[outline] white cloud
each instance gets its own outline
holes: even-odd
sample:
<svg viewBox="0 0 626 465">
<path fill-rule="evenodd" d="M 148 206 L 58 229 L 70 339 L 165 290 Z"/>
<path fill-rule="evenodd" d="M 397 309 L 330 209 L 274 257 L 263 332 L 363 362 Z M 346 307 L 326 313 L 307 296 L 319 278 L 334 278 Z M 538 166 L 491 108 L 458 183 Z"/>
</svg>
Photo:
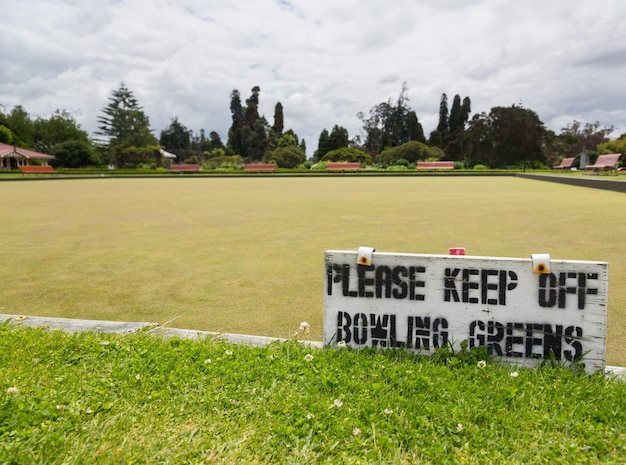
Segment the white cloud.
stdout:
<svg viewBox="0 0 626 465">
<path fill-rule="evenodd" d="M 451 0 L 347 1 L 262 0 L 234 2 L 221 0 L 110 0 L 106 1 L 46 0 L 21 0 L 3 11 L 3 46 L 0 52 L 0 103 L 7 109 L 19 104 L 33 115 L 47 116 L 57 109 L 66 109 L 92 134 L 97 128 L 97 118 L 113 90 L 124 80 L 143 106 L 157 135 L 175 116 L 192 130 L 217 131 L 225 141 L 230 123 L 230 92 L 237 88 L 245 100 L 255 84 L 261 88 L 260 111 L 272 122 L 274 106 L 279 100 L 284 106 L 285 124 L 306 139 L 310 154 L 315 149 L 320 132 L 337 124 L 346 127 L 352 137 L 360 131 L 357 113 L 398 95 L 403 81 L 408 83 L 410 102 L 428 134 L 436 126 L 440 94 L 470 96 L 474 113 L 519 103 L 535 111 L 555 132 L 574 119 L 616 126 L 619 134 L 626 131 L 625 84 L 622 78 L 626 67 L 626 26 L 622 19 L 626 13 L 626 3 L 619 0 L 576 1 Z"/>
</svg>

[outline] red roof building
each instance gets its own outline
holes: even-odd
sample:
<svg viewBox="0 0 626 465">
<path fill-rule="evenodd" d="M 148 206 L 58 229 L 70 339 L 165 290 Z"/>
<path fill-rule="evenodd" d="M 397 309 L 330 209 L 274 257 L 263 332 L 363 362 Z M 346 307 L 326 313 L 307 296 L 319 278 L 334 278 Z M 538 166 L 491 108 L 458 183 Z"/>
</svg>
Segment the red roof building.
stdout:
<svg viewBox="0 0 626 465">
<path fill-rule="evenodd" d="M 49 161 L 55 158 L 54 156 L 37 152 L 6 144 L 0 142 L 0 170 L 9 170 L 16 169 L 20 166 L 25 166 L 30 165 L 31 160 L 39 160 L 41 165 L 48 165 Z"/>
</svg>

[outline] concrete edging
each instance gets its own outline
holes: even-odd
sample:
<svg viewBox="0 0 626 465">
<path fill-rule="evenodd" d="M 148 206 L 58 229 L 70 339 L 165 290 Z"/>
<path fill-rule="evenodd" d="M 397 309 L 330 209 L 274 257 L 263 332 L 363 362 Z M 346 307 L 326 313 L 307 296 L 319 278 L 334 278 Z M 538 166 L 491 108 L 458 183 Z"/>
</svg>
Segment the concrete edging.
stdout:
<svg viewBox="0 0 626 465">
<path fill-rule="evenodd" d="M 234 334 L 165 327 L 161 326 L 157 323 L 147 322 L 121 322 L 101 320 L 90 320 L 32 316 L 23 316 L 7 314 L 0 314 L 0 324 L 8 320 L 10 324 L 16 324 L 31 327 L 44 327 L 54 330 L 61 330 L 67 332 L 87 331 L 114 334 L 122 334 L 140 331 L 159 336 L 170 337 L 178 337 L 184 339 L 199 339 L 210 337 L 224 340 L 229 343 L 244 344 L 260 347 L 268 345 L 274 342 L 284 342 L 286 339 L 263 336 Z M 316 348 L 323 348 L 322 342 L 316 341 L 299 341 L 305 345 Z"/>
<path fill-rule="evenodd" d="M 618 179 L 609 179 L 608 176 L 598 177 L 592 178 L 570 177 L 563 175 L 546 175 L 530 173 L 517 173 L 516 177 L 557 183 L 589 188 L 593 188 L 607 190 L 617 192 L 626 193 L 626 181 L 622 181 Z"/>
<path fill-rule="evenodd" d="M 262 336 L 234 334 L 163 327 L 156 323 L 144 322 L 121 322 L 101 320 L 88 320 L 61 318 L 0 314 L 0 324 L 8 320 L 10 324 L 21 325 L 29 327 L 41 327 L 68 332 L 88 331 L 115 334 L 122 334 L 143 331 L 154 335 L 168 337 L 178 337 L 184 339 L 199 339 L 210 337 L 221 339 L 233 344 L 246 344 L 258 347 L 262 347 L 275 342 L 285 342 L 287 339 Z M 605 373 L 626 380 L 626 367 L 605 366 Z M 305 345 L 314 348 L 321 349 L 324 344 L 320 341 L 299 341 Z"/>
</svg>

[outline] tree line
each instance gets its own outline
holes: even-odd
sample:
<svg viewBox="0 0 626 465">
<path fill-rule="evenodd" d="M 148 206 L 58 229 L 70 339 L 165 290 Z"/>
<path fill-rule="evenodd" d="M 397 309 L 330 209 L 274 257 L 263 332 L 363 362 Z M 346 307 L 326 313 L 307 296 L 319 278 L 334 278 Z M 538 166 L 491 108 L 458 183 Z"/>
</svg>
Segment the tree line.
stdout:
<svg viewBox="0 0 626 465">
<path fill-rule="evenodd" d="M 345 128 L 336 123 L 329 132 L 325 127 L 320 133 L 315 151 L 307 161 L 307 143 L 292 130 L 284 127 L 284 108 L 280 102 L 275 102 L 272 122 L 258 112 L 261 88 L 253 86 L 245 100 L 236 88 L 230 94 L 231 123 L 225 144 L 217 132 L 194 131 L 188 128 L 176 117 L 155 137 L 148 117 L 130 89 L 123 82 L 112 91 L 107 104 L 97 118 L 99 139 L 90 137 L 66 110 L 58 110 L 48 118 L 32 118 L 21 105 L 4 112 L 0 105 L 0 142 L 19 146 L 54 155 L 53 165 L 72 168 L 110 165 L 127 168 L 164 166 L 163 150 L 176 155 L 178 163 L 202 163 L 206 168 L 236 167 L 249 162 L 272 162 L 284 168 L 309 167 L 320 161 L 352 161 L 384 168 L 410 166 L 422 160 L 453 160 L 468 169 L 480 164 L 490 168 L 511 168 L 551 166 L 564 157 L 577 157 L 583 150 L 593 158 L 599 153 L 626 152 L 626 133 L 613 140 L 608 139 L 614 127 L 602 127 L 599 122 L 582 124 L 576 120 L 562 128 L 559 134 L 548 130 L 535 112 L 520 105 L 493 108 L 487 113 L 472 114 L 470 96 L 454 95 L 450 108 L 447 93 L 441 95 L 439 103 L 439 117 L 437 126 L 427 137 L 416 113 L 409 105 L 408 86 L 404 82 L 397 97 L 374 105 L 367 113 L 359 112 L 356 116 L 361 123 L 360 133 L 351 137 Z"/>
</svg>

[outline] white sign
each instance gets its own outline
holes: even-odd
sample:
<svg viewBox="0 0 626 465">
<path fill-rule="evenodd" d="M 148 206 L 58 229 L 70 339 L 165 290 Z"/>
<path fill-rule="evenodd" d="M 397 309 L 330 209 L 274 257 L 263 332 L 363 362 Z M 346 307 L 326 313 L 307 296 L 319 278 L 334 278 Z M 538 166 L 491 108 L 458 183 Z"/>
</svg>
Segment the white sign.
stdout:
<svg viewBox="0 0 626 465">
<path fill-rule="evenodd" d="M 544 254 L 529 259 L 436 255 L 381 253 L 368 248 L 366 253 L 354 251 L 325 251 L 324 308 L 324 344 L 335 345 L 341 341 L 352 347 L 405 348 L 429 355 L 437 348 L 451 345 L 458 351 L 461 341 L 468 340 L 469 347 L 484 346 L 489 354 L 510 363 L 530 367 L 549 359 L 565 362 L 583 361 L 588 372 L 604 368 L 608 291 L 608 264 L 603 262 L 553 260 Z"/>
</svg>

